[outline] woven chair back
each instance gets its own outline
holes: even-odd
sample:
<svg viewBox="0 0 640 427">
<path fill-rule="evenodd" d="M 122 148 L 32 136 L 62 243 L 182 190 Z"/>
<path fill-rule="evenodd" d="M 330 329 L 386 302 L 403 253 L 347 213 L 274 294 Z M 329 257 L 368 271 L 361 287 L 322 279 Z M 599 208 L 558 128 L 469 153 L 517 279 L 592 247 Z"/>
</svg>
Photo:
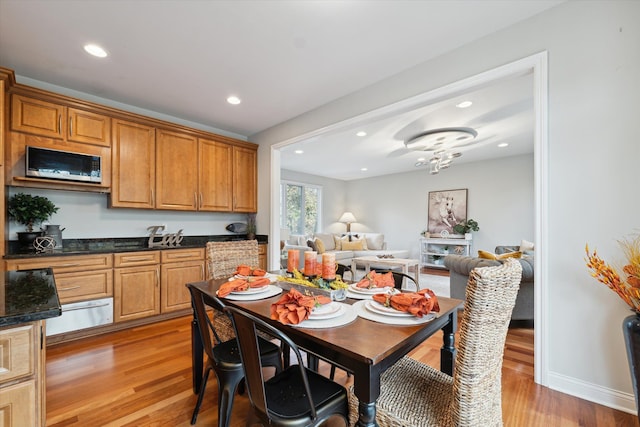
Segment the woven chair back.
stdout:
<svg viewBox="0 0 640 427">
<path fill-rule="evenodd" d="M 207 279 L 218 279 L 232 276 L 236 270 L 237 266 L 241 264 L 245 264 L 254 267 L 258 267 L 259 260 L 258 255 L 258 245 L 257 240 L 246 240 L 242 241 L 222 242 L 210 242 L 206 243 Z"/>
<path fill-rule="evenodd" d="M 502 265 L 493 267 L 483 267 L 472 270 L 469 277 L 466 293 L 466 299 L 460 327 L 460 339 L 457 352 L 454 379 L 454 426 L 502 426 L 501 391 L 501 375 L 505 341 L 512 312 L 521 281 L 522 267 L 518 261 L 509 258 Z"/>
</svg>

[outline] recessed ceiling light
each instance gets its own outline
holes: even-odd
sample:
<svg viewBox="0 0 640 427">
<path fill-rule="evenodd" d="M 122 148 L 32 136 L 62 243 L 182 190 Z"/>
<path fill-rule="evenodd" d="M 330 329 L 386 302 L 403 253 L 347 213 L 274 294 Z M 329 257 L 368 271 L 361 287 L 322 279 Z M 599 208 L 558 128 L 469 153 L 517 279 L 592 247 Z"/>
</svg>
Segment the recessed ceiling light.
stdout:
<svg viewBox="0 0 640 427">
<path fill-rule="evenodd" d="M 302 150 L 295 150 L 294 152 L 297 154 L 302 154 L 305 152 Z"/>
<path fill-rule="evenodd" d="M 360 131 L 356 133 L 356 136 L 361 137 L 363 137 L 367 135 L 367 133 L 363 131 Z"/>
<path fill-rule="evenodd" d="M 362 170 L 360 171 L 364 171 L 363 172 L 368 170 L 368 168 L 364 167 L 360 169 Z"/>
<path fill-rule="evenodd" d="M 424 162 L 426 159 L 423 157 L 421 157 L 416 160 L 419 162 Z"/>
<path fill-rule="evenodd" d="M 94 56 L 98 57 L 103 58 L 107 56 L 107 52 L 101 47 L 97 45 L 93 44 L 88 44 L 84 46 L 84 50 L 88 53 Z"/>
<path fill-rule="evenodd" d="M 470 101 L 464 101 L 457 104 L 456 107 L 461 108 L 466 108 L 470 107 L 473 103 Z"/>
<path fill-rule="evenodd" d="M 506 143 L 501 143 L 497 145 L 499 146 L 497 147 L 503 148 L 508 146 L 510 144 Z"/>
<path fill-rule="evenodd" d="M 227 98 L 227 102 L 233 105 L 237 105 L 241 103 L 241 99 L 239 97 L 235 96 L 230 96 Z"/>
</svg>

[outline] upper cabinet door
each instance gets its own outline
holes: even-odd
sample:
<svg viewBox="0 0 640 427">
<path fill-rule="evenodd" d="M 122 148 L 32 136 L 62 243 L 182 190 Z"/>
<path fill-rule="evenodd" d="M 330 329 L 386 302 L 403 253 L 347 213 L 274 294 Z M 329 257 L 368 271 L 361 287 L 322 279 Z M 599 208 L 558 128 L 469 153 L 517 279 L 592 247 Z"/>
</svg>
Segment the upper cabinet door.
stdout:
<svg viewBox="0 0 640 427">
<path fill-rule="evenodd" d="M 68 108 L 68 140 L 78 142 L 104 146 L 108 147 L 111 146 L 111 128 L 110 124 L 111 120 L 109 117 L 73 108 Z"/>
<path fill-rule="evenodd" d="M 155 128 L 121 120 L 113 120 L 112 172 L 112 189 L 110 199 L 112 207 L 145 208 L 154 208 L 155 174 Z"/>
<path fill-rule="evenodd" d="M 65 108 L 64 106 L 36 99 L 13 94 L 12 98 L 11 121 L 11 129 L 15 131 L 30 133 L 56 139 L 65 139 L 64 126 Z"/>
<path fill-rule="evenodd" d="M 202 138 L 199 141 L 199 190 L 200 196 L 199 209 L 205 211 L 216 211 L 231 212 L 233 208 L 233 195 L 232 176 L 233 158 L 232 145 Z"/>
<path fill-rule="evenodd" d="M 233 149 L 233 173 L 234 203 L 233 210 L 236 212 L 246 212 L 250 213 L 257 212 L 257 150 L 234 146 Z"/>
<path fill-rule="evenodd" d="M 156 138 L 156 202 L 155 207 L 159 209 L 182 210 L 197 210 L 199 198 L 198 189 L 198 142 L 196 136 L 157 129 Z"/>
</svg>

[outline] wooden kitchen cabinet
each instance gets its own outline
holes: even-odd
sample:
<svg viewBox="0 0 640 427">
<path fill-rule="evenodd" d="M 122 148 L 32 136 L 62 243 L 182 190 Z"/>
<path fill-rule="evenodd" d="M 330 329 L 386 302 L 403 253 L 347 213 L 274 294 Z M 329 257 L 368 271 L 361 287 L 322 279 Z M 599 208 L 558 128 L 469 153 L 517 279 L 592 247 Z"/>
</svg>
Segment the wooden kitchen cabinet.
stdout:
<svg viewBox="0 0 640 427">
<path fill-rule="evenodd" d="M 148 252 L 134 252 L 114 254 L 114 321 L 119 322 L 151 316 L 160 314 L 160 251 L 150 251 Z"/>
<path fill-rule="evenodd" d="M 91 255 L 83 255 L 48 257 L 40 257 L 6 260 L 6 270 L 19 270 L 43 268 L 51 267 L 54 271 L 57 289 L 60 301 L 63 304 L 113 296 L 113 286 L 112 271 L 113 261 L 112 254 L 95 254 Z"/>
<path fill-rule="evenodd" d="M 59 104 L 15 94 L 12 97 L 11 130 L 19 132 L 29 133 L 55 139 L 65 139 L 71 141 L 108 147 L 112 146 L 111 141 L 110 117 L 103 115 Z"/>
<path fill-rule="evenodd" d="M 44 426 L 46 417 L 45 404 L 44 337 L 42 320 L 18 325 L 0 328 L 0 380 L 0 415 L 1 425 L 9 427 L 36 426 Z"/>
<path fill-rule="evenodd" d="M 233 160 L 233 146 L 226 143 L 200 138 L 199 141 L 199 191 L 201 195 L 201 202 L 198 210 L 207 211 L 232 212 L 233 208 L 233 184 L 232 180 Z"/>
<path fill-rule="evenodd" d="M 199 249 L 175 249 L 162 251 L 161 258 L 162 262 L 161 267 L 161 312 L 163 313 L 191 308 L 190 294 L 186 286 L 187 283 L 196 282 L 204 280 L 204 249 Z"/>
<path fill-rule="evenodd" d="M 233 212 L 245 212 L 250 213 L 257 212 L 257 151 L 249 148 L 233 146 L 233 191 L 234 195 L 233 208 Z"/>
<path fill-rule="evenodd" d="M 196 210 L 199 202 L 198 185 L 198 141 L 195 136 L 158 129 L 156 133 L 156 199 L 155 208 L 160 209 L 183 210 Z"/>
<path fill-rule="evenodd" d="M 260 243 L 258 246 L 258 252 L 259 268 L 260 268 L 266 271 L 268 266 L 267 261 L 268 244 L 264 243 Z"/>
<path fill-rule="evenodd" d="M 113 120 L 112 165 L 112 188 L 110 198 L 110 207 L 143 208 L 151 209 L 155 207 L 154 197 L 156 178 L 155 143 L 155 128 L 148 126 L 121 120 Z"/>
</svg>

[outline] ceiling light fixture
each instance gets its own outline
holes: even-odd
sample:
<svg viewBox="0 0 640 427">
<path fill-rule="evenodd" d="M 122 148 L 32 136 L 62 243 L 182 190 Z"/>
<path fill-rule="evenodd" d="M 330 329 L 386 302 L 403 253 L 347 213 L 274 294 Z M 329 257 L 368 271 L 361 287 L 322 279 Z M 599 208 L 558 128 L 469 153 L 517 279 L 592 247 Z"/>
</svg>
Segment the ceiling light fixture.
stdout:
<svg viewBox="0 0 640 427">
<path fill-rule="evenodd" d="M 227 102 L 233 105 L 237 105 L 241 103 L 241 99 L 239 97 L 235 96 L 230 96 L 227 98 Z"/>
<path fill-rule="evenodd" d="M 298 154 L 302 154 L 305 152 L 302 150 L 295 150 L 295 153 Z"/>
<path fill-rule="evenodd" d="M 497 147 L 502 148 L 506 147 L 510 144 L 506 143 L 501 143 L 497 145 L 499 146 Z"/>
<path fill-rule="evenodd" d="M 473 143 L 477 133 L 474 129 L 466 127 L 452 127 L 448 128 L 442 128 L 425 131 L 418 134 L 405 141 L 405 146 L 412 151 L 433 152 L 433 156 L 429 159 L 430 171 L 431 174 L 436 174 L 442 169 L 448 168 L 451 164 L 452 160 L 461 156 L 460 148 L 465 147 Z M 426 165 L 425 161 L 418 161 L 415 165 L 416 167 Z"/>
<path fill-rule="evenodd" d="M 360 131 L 356 133 L 356 136 L 361 137 L 363 137 L 367 135 L 367 133 L 363 131 Z"/>
<path fill-rule="evenodd" d="M 362 170 L 361 171 L 365 172 L 366 170 L 367 172 L 368 168 L 364 167 L 360 169 Z"/>
<path fill-rule="evenodd" d="M 463 109 L 466 108 L 470 107 L 473 103 L 474 102 L 468 101 L 464 101 L 457 104 L 456 103 L 456 107 Z"/>
<path fill-rule="evenodd" d="M 108 55 L 106 51 L 101 47 L 97 45 L 93 44 L 88 44 L 84 46 L 84 50 L 88 53 L 96 57 L 103 58 L 107 56 Z"/>
</svg>

